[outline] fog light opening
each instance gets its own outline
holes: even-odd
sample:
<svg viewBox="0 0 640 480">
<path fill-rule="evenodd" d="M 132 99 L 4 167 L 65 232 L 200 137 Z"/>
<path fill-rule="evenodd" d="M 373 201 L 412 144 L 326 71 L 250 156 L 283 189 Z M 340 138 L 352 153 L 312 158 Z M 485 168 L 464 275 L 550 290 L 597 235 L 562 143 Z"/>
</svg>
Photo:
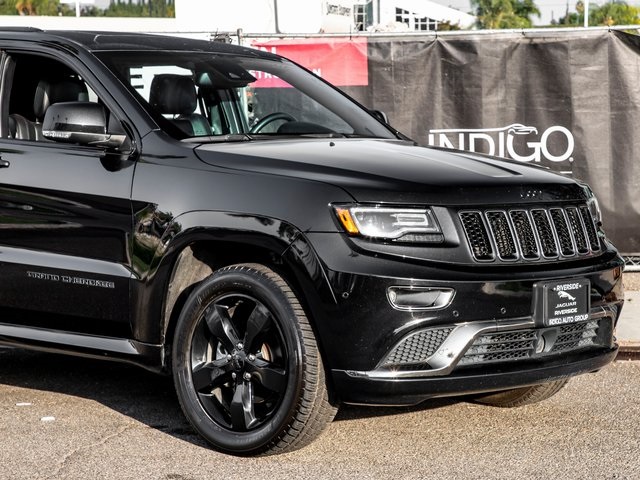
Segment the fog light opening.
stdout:
<svg viewBox="0 0 640 480">
<path fill-rule="evenodd" d="M 394 309 L 408 311 L 435 310 L 442 309 L 448 307 L 451 303 L 455 294 L 455 290 L 448 288 L 426 287 L 406 287 L 394 286 L 387 289 L 387 297 L 389 302 Z"/>
</svg>

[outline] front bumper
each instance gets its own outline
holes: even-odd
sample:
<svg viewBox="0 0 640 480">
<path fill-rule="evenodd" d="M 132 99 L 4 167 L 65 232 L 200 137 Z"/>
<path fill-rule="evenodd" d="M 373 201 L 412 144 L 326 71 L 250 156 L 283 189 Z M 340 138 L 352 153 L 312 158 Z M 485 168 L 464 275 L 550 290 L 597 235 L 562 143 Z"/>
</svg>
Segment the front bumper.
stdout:
<svg viewBox="0 0 640 480">
<path fill-rule="evenodd" d="M 342 394 L 342 400 L 348 403 L 395 405 L 412 405 L 433 397 L 480 393 L 532 385 L 565 378 L 599 369 L 614 359 L 618 348 L 613 339 L 613 327 L 617 319 L 619 309 L 616 304 L 593 308 L 588 321 L 552 327 L 536 327 L 532 319 L 504 321 L 498 324 L 492 321 L 456 324 L 449 327 L 419 330 L 402 338 L 381 361 L 376 369 L 370 371 L 338 370 L 333 371 L 335 386 Z"/>
<path fill-rule="evenodd" d="M 346 403 L 390 405 L 412 405 L 433 397 L 474 394 L 520 387 L 552 381 L 598 370 L 615 359 L 619 347 L 615 342 L 614 331 L 622 303 L 618 301 L 592 307 L 587 321 L 550 327 L 537 325 L 532 317 L 513 319 L 460 322 L 410 330 L 395 340 L 389 348 L 380 356 L 375 368 L 366 370 L 348 369 L 332 369 L 333 384 L 340 400 Z"/>
<path fill-rule="evenodd" d="M 470 370 L 443 377 L 386 379 L 358 376 L 357 372 L 333 371 L 333 380 L 336 391 L 341 392 L 341 400 L 347 403 L 381 405 L 414 405 L 430 398 L 482 393 L 544 383 L 598 370 L 614 360 L 618 350 L 616 346 L 611 348 L 565 355 L 540 363 L 512 365 L 507 363 L 500 368 L 487 369 L 481 372 Z"/>
<path fill-rule="evenodd" d="M 624 298 L 622 286 L 622 261 L 613 251 L 596 259 L 555 265 L 488 266 L 471 269 L 400 262 L 378 257 L 325 255 L 334 260 L 325 265 L 324 274 L 333 293 L 333 302 L 311 303 L 310 308 L 320 345 L 336 398 L 347 403 L 397 405 L 415 404 L 432 397 L 471 394 L 542 383 L 599 369 L 614 359 L 617 351 L 614 332 Z M 534 292 L 537 284 L 570 279 L 588 280 L 590 285 L 590 307 L 588 320 L 559 326 L 544 326 L 535 314 Z M 394 307 L 388 295 L 389 290 L 397 287 L 449 290 L 456 292 L 450 302 L 441 308 L 419 311 L 404 311 Z"/>
</svg>

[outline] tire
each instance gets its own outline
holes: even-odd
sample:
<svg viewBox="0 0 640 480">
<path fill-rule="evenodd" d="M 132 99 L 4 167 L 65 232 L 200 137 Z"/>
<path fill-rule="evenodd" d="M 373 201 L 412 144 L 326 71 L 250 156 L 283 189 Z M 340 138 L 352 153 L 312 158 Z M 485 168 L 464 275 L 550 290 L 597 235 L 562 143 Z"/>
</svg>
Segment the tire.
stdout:
<svg viewBox="0 0 640 480">
<path fill-rule="evenodd" d="M 507 408 L 518 407 L 533 404 L 550 398 L 563 388 L 567 383 L 569 379 L 564 379 L 542 384 L 512 389 L 474 397 L 476 402 L 497 407 Z"/>
<path fill-rule="evenodd" d="M 217 450 L 238 455 L 272 454 L 299 449 L 317 438 L 333 419 L 337 410 L 330 402 L 321 358 L 313 332 L 298 300 L 283 279 L 264 265 L 246 264 L 221 268 L 201 282 L 190 294 L 178 319 L 172 347 L 172 364 L 175 387 L 183 412 L 193 427 Z"/>
</svg>

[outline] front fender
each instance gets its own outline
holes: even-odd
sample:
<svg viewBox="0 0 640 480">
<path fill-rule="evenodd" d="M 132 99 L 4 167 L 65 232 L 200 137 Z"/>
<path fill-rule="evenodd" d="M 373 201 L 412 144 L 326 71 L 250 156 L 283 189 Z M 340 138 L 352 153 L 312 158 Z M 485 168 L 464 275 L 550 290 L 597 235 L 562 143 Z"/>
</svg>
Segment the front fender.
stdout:
<svg viewBox="0 0 640 480">
<path fill-rule="evenodd" d="M 177 316 L 174 308 L 181 293 L 216 269 L 230 264 L 256 262 L 265 264 L 282 275 L 309 310 L 314 303 L 335 302 L 335 298 L 326 277 L 324 266 L 302 232 L 293 225 L 278 219 L 261 216 L 236 213 L 209 211 L 193 211 L 181 215 L 168 222 L 161 235 L 156 236 L 153 243 L 153 255 L 147 254 L 147 262 L 138 262 L 137 279 L 132 290 L 134 309 L 132 320 L 135 339 L 155 344 L 164 343 Z M 190 271 L 187 275 L 179 274 L 186 269 Z"/>
</svg>

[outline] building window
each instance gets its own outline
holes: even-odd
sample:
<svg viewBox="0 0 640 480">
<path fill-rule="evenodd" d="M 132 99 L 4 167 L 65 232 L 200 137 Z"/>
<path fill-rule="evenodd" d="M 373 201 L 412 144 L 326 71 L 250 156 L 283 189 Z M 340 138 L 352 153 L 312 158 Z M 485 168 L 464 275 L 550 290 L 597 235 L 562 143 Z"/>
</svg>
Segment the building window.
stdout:
<svg viewBox="0 0 640 480">
<path fill-rule="evenodd" d="M 354 4 L 354 23 L 358 31 L 362 31 L 366 30 L 367 24 L 368 26 L 367 19 L 366 5 L 362 4 Z"/>
<path fill-rule="evenodd" d="M 437 30 L 438 22 L 428 17 L 424 17 L 420 18 L 414 18 L 414 30 L 426 31 L 431 30 Z"/>
<path fill-rule="evenodd" d="M 362 31 L 366 31 L 368 27 L 372 26 L 374 22 L 373 7 L 373 0 L 359 0 L 358 3 L 354 3 L 353 8 L 353 20 L 357 30 Z"/>
<path fill-rule="evenodd" d="M 396 8 L 396 22 L 407 24 L 410 30 L 421 31 L 435 31 L 438 27 L 438 21 L 427 17 L 419 17 L 415 14 L 403 9 Z"/>
<path fill-rule="evenodd" d="M 404 23 L 410 26 L 410 12 L 399 8 L 396 8 L 396 22 L 400 23 Z"/>
</svg>

